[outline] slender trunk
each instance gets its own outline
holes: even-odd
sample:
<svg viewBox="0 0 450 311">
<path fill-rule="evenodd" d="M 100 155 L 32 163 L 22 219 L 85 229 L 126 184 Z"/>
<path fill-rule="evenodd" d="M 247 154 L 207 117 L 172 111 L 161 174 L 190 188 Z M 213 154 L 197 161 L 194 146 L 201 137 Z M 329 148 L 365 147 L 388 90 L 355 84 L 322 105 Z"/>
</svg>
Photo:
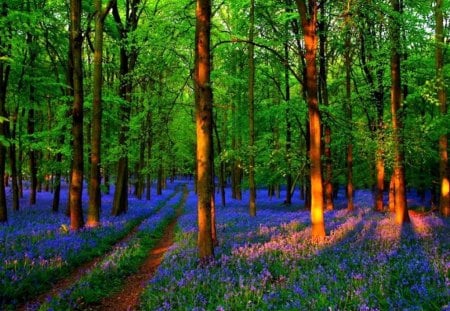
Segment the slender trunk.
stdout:
<svg viewBox="0 0 450 311">
<path fill-rule="evenodd" d="M 395 175 L 393 172 L 390 179 L 389 188 L 388 199 L 388 203 L 389 211 L 393 213 L 395 212 Z"/>
<path fill-rule="evenodd" d="M 0 223 L 8 221 L 7 213 L 6 196 L 4 180 L 6 156 L 6 146 L 2 143 L 0 143 Z M 7 119 L 8 115 L 6 108 L 6 95 L 10 71 L 10 63 L 6 62 L 0 61 L 0 117 Z M 10 51 L 11 45 L 5 42 L 7 39 L 4 31 L 0 32 L 0 56 L 8 57 L 8 53 L 4 51 Z M 8 122 L 0 122 L 0 136 L 7 138 L 8 130 Z M 3 1 L 1 8 L 0 15 L 2 17 L 7 17 L 7 2 Z"/>
<path fill-rule="evenodd" d="M 353 181 L 353 136 L 352 117 L 351 84 L 351 38 L 350 19 L 349 6 L 346 11 L 345 20 L 346 29 L 345 46 L 345 59 L 346 81 L 346 103 L 345 107 L 347 122 L 349 125 L 349 130 L 347 146 L 346 164 L 347 166 L 347 183 L 346 187 L 347 209 L 351 212 L 354 208 L 354 204 L 353 199 L 354 195 L 353 190 L 354 190 Z"/>
<path fill-rule="evenodd" d="M 391 61 L 391 106 L 393 133 L 394 151 L 394 167 L 395 201 L 395 206 L 396 222 L 402 224 L 409 221 L 409 217 L 407 207 L 405 177 L 403 133 L 403 119 L 401 107 L 402 96 L 401 81 L 400 50 L 400 21 L 396 20 L 400 17 L 396 16 L 391 19 L 391 37 L 392 42 Z M 394 12 L 400 14 L 400 0 L 391 0 L 391 4 Z"/>
<path fill-rule="evenodd" d="M 70 44 L 72 45 L 73 65 L 73 88 L 74 94 L 72 112 L 73 159 L 72 164 L 71 181 L 69 193 L 71 229 L 78 230 L 84 227 L 82 204 L 83 174 L 83 86 L 82 63 L 82 42 L 83 40 L 81 26 L 81 0 L 70 0 L 71 29 L 70 34 Z"/>
<path fill-rule="evenodd" d="M 147 119 L 148 135 L 146 143 L 147 145 L 147 164 L 146 185 L 146 200 L 150 200 L 151 198 L 151 187 L 152 183 L 151 174 L 151 166 L 152 152 L 153 142 L 152 121 L 152 113 L 149 111 L 147 114 Z"/>
<path fill-rule="evenodd" d="M 14 141 L 16 137 L 16 131 L 17 113 L 15 113 L 10 122 L 12 123 L 11 136 L 12 142 L 9 147 L 9 157 L 11 169 L 12 187 L 12 195 L 13 193 L 12 202 L 12 206 L 14 211 L 18 211 L 20 207 L 19 202 L 19 194 L 18 175 L 17 164 L 16 145 Z"/>
<path fill-rule="evenodd" d="M 54 183 L 54 189 L 52 207 L 52 211 L 56 213 L 59 209 L 60 200 L 61 182 L 61 171 L 62 155 L 59 151 L 56 156 L 56 160 L 57 166 Z M 61 141 L 60 139 L 61 146 L 64 142 L 64 136 L 61 136 Z"/>
<path fill-rule="evenodd" d="M 157 195 L 162 195 L 163 183 L 163 171 L 162 156 L 160 156 L 159 161 L 158 169 L 157 174 Z"/>
<path fill-rule="evenodd" d="M 321 19 L 318 24 L 319 42 L 319 94 L 321 98 L 320 103 L 326 106 L 329 106 L 327 79 L 327 57 L 326 52 L 327 34 L 327 30 L 325 18 L 326 15 L 325 10 L 325 6 L 322 6 L 321 13 Z M 333 210 L 334 208 L 333 198 L 332 169 L 331 136 L 331 128 L 328 122 L 324 122 L 324 146 L 323 150 L 325 159 L 324 182 L 324 206 L 326 210 Z"/>
<path fill-rule="evenodd" d="M 30 197 L 29 204 L 32 205 L 36 204 L 36 195 L 38 183 L 37 176 L 37 155 L 34 149 L 33 145 L 29 151 L 30 169 L 31 186 L 30 193 Z M 34 108 L 30 108 L 28 112 L 27 130 L 28 134 L 31 137 L 34 135 L 35 127 L 35 112 Z M 35 102 L 34 93 L 35 95 L 35 88 L 32 86 L 30 86 L 30 102 L 33 106 Z M 33 138 L 30 139 L 33 141 Z"/>
<path fill-rule="evenodd" d="M 101 197 L 101 138 L 102 108 L 102 84 L 103 80 L 102 73 L 103 41 L 103 29 L 104 19 L 109 10 L 102 11 L 102 0 L 94 0 L 95 18 L 94 60 L 93 61 L 93 101 L 91 127 L 91 145 L 90 170 L 89 193 L 89 200 L 87 220 L 87 225 L 91 227 L 95 227 L 99 225 L 100 221 Z"/>
<path fill-rule="evenodd" d="M 293 186 L 292 183 L 291 162 L 292 154 L 291 156 L 292 142 L 292 130 L 290 98 L 291 96 L 290 92 L 289 73 L 288 63 L 289 59 L 289 46 L 287 40 L 284 44 L 284 54 L 286 62 L 284 70 L 285 89 L 286 111 L 285 109 L 286 121 L 286 160 L 287 164 L 286 181 L 286 194 L 285 205 L 291 205 L 292 201 Z M 286 37 L 287 35 L 287 24 L 286 26 Z"/>
<path fill-rule="evenodd" d="M 208 261 L 214 254 L 211 223 L 211 216 L 212 176 L 212 172 L 213 164 L 211 163 L 212 141 L 212 92 L 210 82 L 210 58 L 211 0 L 197 0 L 196 15 L 195 56 L 195 74 L 194 78 L 195 92 L 196 116 L 197 149 L 196 156 L 197 175 L 198 215 L 198 254 L 201 261 Z"/>
<path fill-rule="evenodd" d="M 250 202 L 249 203 L 249 213 L 252 217 L 256 216 L 256 196 L 255 173 L 255 152 L 254 148 L 255 142 L 254 114 L 254 94 L 255 74 L 254 51 L 254 45 L 252 44 L 254 37 L 254 0 L 250 0 L 250 20 L 249 41 L 252 42 L 248 45 L 249 55 L 249 78 L 248 82 L 249 110 L 249 179 Z"/>
<path fill-rule="evenodd" d="M 443 119 L 447 117 L 446 91 L 444 79 L 444 54 L 443 50 L 444 44 L 443 9 L 444 0 L 436 0 L 435 12 L 436 28 L 435 32 L 436 48 L 435 54 L 436 62 L 436 78 L 438 86 L 438 98 L 440 105 L 440 111 Z M 450 217 L 450 186 L 448 162 L 448 139 L 447 134 L 442 134 L 439 139 L 439 163 L 440 185 L 440 213 L 445 217 Z"/>
</svg>

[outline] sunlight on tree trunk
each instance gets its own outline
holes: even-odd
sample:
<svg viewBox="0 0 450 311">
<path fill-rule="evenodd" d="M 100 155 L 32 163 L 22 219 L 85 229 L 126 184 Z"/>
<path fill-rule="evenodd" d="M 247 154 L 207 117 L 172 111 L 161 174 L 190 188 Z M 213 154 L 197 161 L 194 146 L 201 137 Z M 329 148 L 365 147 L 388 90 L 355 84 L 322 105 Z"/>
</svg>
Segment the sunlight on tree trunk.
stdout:
<svg viewBox="0 0 450 311">
<path fill-rule="evenodd" d="M 403 119 L 401 103 L 402 99 L 401 82 L 400 51 L 400 20 L 396 20 L 400 17 L 396 15 L 391 20 L 391 42 L 392 46 L 391 57 L 391 105 L 394 151 L 394 177 L 395 193 L 394 195 L 396 219 L 397 223 L 402 224 L 409 221 L 406 197 L 405 172 L 404 162 L 403 129 Z M 391 0 L 391 4 L 394 11 L 397 14 L 401 12 L 399 0 Z"/>
<path fill-rule="evenodd" d="M 210 0 L 197 0 L 196 11 L 195 55 L 195 74 L 194 78 L 195 90 L 196 119 L 197 150 L 196 155 L 197 177 L 197 191 L 198 201 L 197 205 L 198 213 L 198 254 L 201 261 L 207 261 L 214 256 L 212 233 L 211 206 L 212 188 L 212 176 L 213 164 L 211 160 L 212 144 L 212 94 L 210 76 L 211 63 L 210 62 L 210 34 L 211 4 Z"/>
<path fill-rule="evenodd" d="M 446 93 L 444 77 L 444 53 L 443 49 L 444 45 L 443 7 L 443 0 L 436 0 L 435 12 L 436 26 L 435 32 L 436 48 L 436 77 L 438 89 L 438 98 L 440 105 L 440 111 L 443 118 L 445 119 L 447 114 Z M 448 138 L 446 132 L 439 137 L 439 155 L 440 191 L 440 212 L 445 217 L 450 217 L 450 184 L 448 162 Z"/>
<path fill-rule="evenodd" d="M 82 62 L 82 47 L 81 12 L 81 0 L 70 0 L 71 21 L 70 44 L 72 45 L 73 67 L 73 86 L 74 94 L 72 112 L 73 123 L 72 124 L 73 146 L 73 157 L 69 195 L 71 230 L 78 230 L 84 227 L 82 204 L 83 172 L 83 85 Z"/>
<path fill-rule="evenodd" d="M 323 189 L 321 166 L 321 125 L 318 100 L 316 57 L 316 52 L 318 45 L 318 38 L 316 26 L 318 5 L 316 1 L 312 0 L 308 1 L 308 6 L 312 11 L 308 11 L 305 1 L 296 0 L 297 5 L 301 20 L 306 51 L 306 88 L 310 128 L 310 135 L 311 195 L 311 208 L 312 240 L 322 240 L 325 236 Z"/>
</svg>

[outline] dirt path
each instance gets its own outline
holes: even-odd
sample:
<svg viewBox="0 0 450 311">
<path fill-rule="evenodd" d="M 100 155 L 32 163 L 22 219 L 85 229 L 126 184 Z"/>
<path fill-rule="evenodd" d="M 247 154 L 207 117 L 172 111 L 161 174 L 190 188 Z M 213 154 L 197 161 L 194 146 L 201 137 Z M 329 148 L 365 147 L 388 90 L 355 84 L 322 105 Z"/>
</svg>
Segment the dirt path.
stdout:
<svg viewBox="0 0 450 311">
<path fill-rule="evenodd" d="M 160 263 L 162 262 L 164 255 L 173 243 L 175 234 L 175 229 L 178 217 L 171 221 L 164 231 L 163 236 L 149 252 L 149 255 L 138 271 L 138 272 L 125 279 L 124 284 L 120 292 L 112 295 L 103 299 L 98 305 L 93 306 L 88 310 L 105 311 L 128 311 L 137 310 L 139 306 L 139 299 L 148 282 L 153 276 Z"/>
<path fill-rule="evenodd" d="M 47 297 L 52 297 L 57 295 L 67 289 L 71 286 L 90 270 L 100 261 L 106 256 L 111 255 L 114 251 L 114 247 L 119 244 L 128 242 L 133 236 L 137 233 L 139 226 L 145 219 L 144 218 L 141 222 L 137 223 L 135 227 L 124 237 L 114 243 L 111 247 L 110 251 L 91 260 L 83 264 L 75 269 L 71 274 L 55 283 L 50 290 L 46 292 L 41 294 L 35 298 L 21 306 L 15 310 L 21 311 L 25 311 L 43 303 Z"/>
</svg>

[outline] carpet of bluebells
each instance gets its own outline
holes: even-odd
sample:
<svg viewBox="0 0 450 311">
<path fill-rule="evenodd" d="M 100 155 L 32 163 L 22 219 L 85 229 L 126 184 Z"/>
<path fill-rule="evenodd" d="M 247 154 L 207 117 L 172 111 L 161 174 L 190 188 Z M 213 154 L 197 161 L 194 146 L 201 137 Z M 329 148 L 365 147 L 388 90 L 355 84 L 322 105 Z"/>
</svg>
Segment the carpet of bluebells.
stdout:
<svg viewBox="0 0 450 311">
<path fill-rule="evenodd" d="M 400 226 L 396 224 L 392 215 L 374 212 L 371 207 L 372 195 L 367 191 L 357 191 L 355 198 L 356 210 L 347 212 L 342 192 L 336 200 L 336 210 L 325 213 L 327 236 L 323 243 L 312 243 L 310 239 L 310 212 L 303 209 L 303 202 L 296 195 L 291 206 L 283 206 L 283 198 L 269 197 L 264 189 L 257 192 L 257 217 L 249 218 L 247 208 L 248 192 L 241 201 L 231 199 L 227 188 L 227 207 L 217 201 L 217 225 L 219 245 L 215 250 L 215 259 L 206 264 L 199 264 L 196 247 L 197 229 L 196 197 L 191 184 L 179 225 L 175 243 L 166 254 L 163 262 L 141 297 L 141 310 L 450 310 L 450 221 L 432 213 L 423 214 L 411 213 L 411 225 Z M 38 293 L 49 289 L 52 283 L 66 275 L 77 266 L 95 257 L 102 256 L 102 260 L 78 281 L 57 297 L 49 297 L 43 305 L 28 305 L 32 310 L 80 310 L 108 295 L 114 284 L 120 287 L 119 280 L 136 271 L 168 219 L 173 217 L 182 197 L 179 184 L 169 184 L 162 196 L 154 196 L 150 202 L 130 197 L 129 212 L 121 217 L 109 217 L 112 201 L 112 195 L 103 195 L 102 226 L 98 228 L 87 228 L 78 233 L 68 231 L 69 220 L 64 213 L 67 190 L 62 193 L 62 212 L 51 214 L 51 193 L 38 192 L 38 205 L 31 207 L 27 206 L 27 191 L 20 212 L 9 211 L 9 224 L 0 226 L 0 309 L 11 309 Z M 130 241 L 112 246 L 137 224 L 137 234 Z M 409 195 L 409 205 L 422 205 L 416 197 Z"/>
<path fill-rule="evenodd" d="M 283 199 L 268 198 L 266 191 L 259 191 L 257 198 L 258 211 L 255 218 L 249 218 L 247 208 L 248 192 L 240 202 L 227 197 L 226 208 L 217 201 L 217 225 L 219 245 L 215 250 L 215 259 L 207 265 L 200 265 L 197 258 L 196 239 L 196 198 L 192 191 L 186 202 L 185 213 L 179 220 L 179 230 L 176 242 L 167 254 L 155 277 L 150 281 L 141 301 L 142 310 L 450 310 L 450 229 L 450 221 L 431 213 L 424 215 L 411 215 L 411 225 L 398 226 L 392 215 L 375 212 L 371 209 L 372 195 L 367 191 L 357 191 L 355 199 L 356 207 L 354 212 L 345 211 L 345 198 L 338 196 L 335 210 L 325 214 L 327 237 L 323 243 L 315 244 L 310 242 L 310 213 L 302 208 L 302 202 L 297 198 L 292 207 L 283 206 Z M 409 205 L 422 204 L 411 195 L 409 199 Z"/>
<path fill-rule="evenodd" d="M 118 240 L 126 235 L 133 227 L 143 221 L 142 226 L 159 214 L 159 209 L 175 194 L 174 189 L 175 185 L 170 185 L 161 196 L 154 196 L 150 202 L 145 200 L 138 200 L 130 196 L 128 212 L 120 217 L 114 217 L 110 215 L 113 195 L 104 195 L 102 201 L 101 227 L 95 228 L 86 228 L 79 232 L 72 232 L 68 229 L 70 225 L 70 220 L 65 214 L 67 195 L 67 186 L 61 191 L 60 213 L 51 213 L 52 199 L 52 194 L 48 192 L 38 192 L 37 197 L 37 204 L 29 207 L 28 200 L 29 191 L 24 191 L 24 197 L 21 201 L 21 209 L 17 212 L 8 209 L 9 222 L 5 225 L 0 225 L 0 309 L 17 305 L 37 294 L 49 289 L 54 282 L 66 275 L 77 266 L 106 252 Z M 84 193 L 83 198 L 87 207 L 88 194 Z"/>
</svg>

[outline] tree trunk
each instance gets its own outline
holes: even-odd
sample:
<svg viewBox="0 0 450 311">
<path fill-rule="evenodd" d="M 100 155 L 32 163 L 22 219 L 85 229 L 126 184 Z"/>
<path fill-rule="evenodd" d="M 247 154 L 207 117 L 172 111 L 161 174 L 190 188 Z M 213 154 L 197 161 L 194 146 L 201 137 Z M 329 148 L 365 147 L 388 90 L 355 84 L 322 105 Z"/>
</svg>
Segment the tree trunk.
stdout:
<svg viewBox="0 0 450 311">
<path fill-rule="evenodd" d="M 438 98 L 440 105 L 440 111 L 443 119 L 447 117 L 446 91 L 444 79 L 444 54 L 443 50 L 444 44 L 443 8 L 444 0 L 436 0 L 435 13 L 436 27 L 435 31 L 436 49 L 436 77 L 438 88 Z M 448 162 L 448 138 L 446 134 L 442 134 L 439 139 L 439 162 L 440 184 L 440 212 L 445 217 L 450 217 L 450 186 Z"/>
<path fill-rule="evenodd" d="M 19 194 L 18 175 L 17 164 L 16 145 L 14 141 L 16 137 L 16 129 L 17 117 L 17 113 L 14 113 L 14 115 L 10 121 L 12 123 L 11 136 L 12 141 L 9 147 L 9 157 L 11 169 L 12 187 L 12 195 L 13 193 L 12 201 L 13 205 L 12 206 L 14 211 L 18 211 L 20 207 L 19 204 Z"/>
<path fill-rule="evenodd" d="M 128 209 L 128 170 L 127 137 L 129 129 L 129 123 L 131 111 L 132 91 L 133 88 L 130 73 L 134 70 L 138 56 L 136 46 L 129 49 L 125 46 L 125 42 L 128 38 L 128 34 L 137 28 L 139 17 L 138 10 L 141 0 L 127 1 L 126 11 L 125 14 L 126 18 L 125 23 L 123 23 L 117 7 L 117 2 L 114 3 L 112 12 L 119 32 L 121 41 L 120 48 L 120 79 L 119 96 L 125 101 L 121 106 L 120 117 L 122 123 L 119 134 L 119 144 L 124 147 L 124 151 L 119 159 L 117 177 L 113 203 L 112 214 L 116 216 L 126 212 Z"/>
<path fill-rule="evenodd" d="M 401 44 L 400 39 L 400 22 L 397 15 L 401 13 L 399 0 L 391 0 L 392 7 L 396 15 L 392 17 L 391 24 L 391 41 L 392 45 L 391 58 L 391 106 L 393 133 L 394 155 L 394 173 L 395 195 L 395 206 L 396 222 L 402 224 L 409 221 L 409 217 L 407 208 L 405 178 L 404 157 L 403 134 L 403 118 L 401 108 L 402 95 L 401 82 L 400 51 L 401 47 L 397 45 Z"/>
<path fill-rule="evenodd" d="M 87 220 L 87 225 L 91 227 L 95 227 L 99 225 L 100 221 L 101 197 L 101 147 L 101 135 L 102 113 L 102 85 L 103 81 L 102 72 L 103 40 L 103 30 L 104 20 L 111 7 L 111 1 L 106 10 L 102 11 L 102 0 L 94 0 L 95 18 L 94 60 L 93 61 L 93 104 L 92 109 L 91 132 L 90 182 L 89 183 L 89 200 Z"/>
<path fill-rule="evenodd" d="M 2 143 L 0 143 L 0 223 L 7 222 L 8 219 L 7 214 L 7 208 L 5 186 L 3 177 L 5 173 L 6 151 L 6 146 Z M 0 117 L 4 118 L 8 118 L 8 114 L 6 108 L 6 95 L 10 71 L 11 67 L 9 62 L 0 61 Z M 11 44 L 7 42 L 8 39 L 6 33 L 7 33 L 6 29 L 1 29 L 0 36 L 0 57 L 8 57 L 11 49 Z M 8 130 L 8 122 L 0 122 L 0 136 L 7 138 Z M 0 16 L 5 18 L 8 14 L 7 1 L 3 1 L 0 10 Z"/>
<path fill-rule="evenodd" d="M 207 261 L 214 256 L 213 242 L 212 238 L 211 217 L 212 175 L 213 163 L 211 163 L 212 141 L 212 93 L 210 81 L 210 40 L 211 0 L 197 0 L 196 15 L 195 56 L 195 74 L 194 78 L 195 92 L 196 116 L 197 149 L 196 156 L 197 176 L 198 214 L 198 254 L 201 261 Z"/>
<path fill-rule="evenodd" d="M 317 78 L 316 57 L 316 53 L 318 41 L 317 28 L 317 17 L 318 3 L 314 0 L 308 0 L 309 11 L 305 2 L 301 0 L 296 0 L 297 5 L 301 20 L 305 45 L 306 55 L 306 87 L 310 128 L 310 151 L 311 177 L 311 208 L 312 240 L 319 240 L 325 237 L 323 189 L 321 166 L 321 125 L 318 100 Z"/>
<path fill-rule="evenodd" d="M 352 116 L 351 83 L 351 39 L 350 16 L 349 8 L 348 6 L 345 16 L 346 35 L 345 40 L 345 58 L 346 80 L 346 98 L 345 109 L 346 113 L 347 121 L 349 125 L 349 131 L 347 145 L 346 163 L 347 167 L 347 183 L 346 187 L 347 209 L 351 212 L 354 208 L 354 204 L 353 199 L 354 195 L 353 190 L 354 190 L 353 181 L 353 137 Z"/>
<path fill-rule="evenodd" d="M 253 38 L 254 40 L 254 0 L 250 0 L 250 21 L 249 38 L 250 44 L 248 45 L 249 55 L 249 72 L 248 89 L 249 111 L 249 180 L 249 188 L 250 194 L 249 209 L 249 213 L 252 217 L 256 216 L 256 196 L 255 173 L 255 139 L 254 116 L 254 94 L 255 74 L 254 51 Z"/>
<path fill-rule="evenodd" d="M 84 227 L 82 204 L 83 174 L 83 86 L 82 63 L 82 42 L 83 40 L 81 26 L 81 0 L 70 0 L 70 7 L 71 24 L 70 35 L 70 44 L 72 45 L 73 65 L 73 88 L 74 94 L 72 110 L 72 119 L 73 155 L 71 177 L 71 182 L 69 192 L 71 230 L 78 230 Z"/>
<path fill-rule="evenodd" d="M 326 15 L 325 8 L 325 4 L 321 8 L 321 18 L 318 23 L 319 43 L 319 80 L 318 78 L 320 104 L 327 106 L 329 106 L 327 77 L 327 57 L 326 53 L 327 33 L 327 27 L 325 19 Z M 333 187 L 332 180 L 333 176 L 332 167 L 331 140 L 331 128 L 328 121 L 324 123 L 324 138 L 323 143 L 324 147 L 323 150 L 325 159 L 324 182 L 324 208 L 329 211 L 334 209 L 333 196 Z"/>
<path fill-rule="evenodd" d="M 284 44 L 284 54 L 286 62 L 284 69 L 285 91 L 286 111 L 285 109 L 286 121 L 286 160 L 287 164 L 286 181 L 286 194 L 285 205 L 291 205 L 292 203 L 293 184 L 291 171 L 292 169 L 291 164 L 292 154 L 291 156 L 292 142 L 292 130 L 290 98 L 291 96 L 290 92 L 289 73 L 288 63 L 289 61 L 289 49 L 288 40 L 286 37 L 286 42 Z M 286 36 L 288 33 L 286 24 Z"/>
</svg>

